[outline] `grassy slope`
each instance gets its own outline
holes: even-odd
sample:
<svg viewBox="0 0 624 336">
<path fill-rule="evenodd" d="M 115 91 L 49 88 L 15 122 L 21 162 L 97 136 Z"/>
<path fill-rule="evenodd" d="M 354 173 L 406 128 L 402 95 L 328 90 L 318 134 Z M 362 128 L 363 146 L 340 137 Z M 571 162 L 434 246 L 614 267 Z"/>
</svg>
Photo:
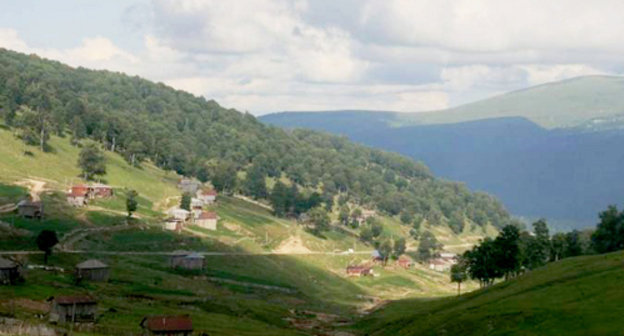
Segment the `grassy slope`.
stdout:
<svg viewBox="0 0 624 336">
<path fill-rule="evenodd" d="M 283 318 L 291 316 L 290 309 L 297 308 L 351 315 L 358 309 L 369 305 L 377 300 L 448 295 L 454 291 L 445 274 L 432 271 L 422 267 L 407 271 L 391 264 L 387 267 L 375 266 L 375 270 L 380 276 L 372 278 L 347 278 L 344 273 L 345 265 L 369 261 L 369 254 L 336 256 L 313 255 L 287 256 L 264 255 L 248 256 L 207 256 L 207 270 L 202 274 L 182 274 L 167 268 L 167 258 L 163 256 L 125 256 L 81 255 L 58 253 L 52 256 L 51 264 L 65 268 L 66 272 L 26 271 L 26 284 L 10 287 L 0 286 L 0 312 L 35 322 L 36 307 L 51 296 L 63 294 L 93 293 L 100 301 L 100 317 L 95 332 L 106 334 L 138 330 L 137 321 L 147 314 L 190 313 L 194 317 L 196 328 L 213 334 L 258 335 L 286 335 L 299 334 Z M 355 247 L 356 251 L 371 250 L 349 233 L 338 230 L 327 232 L 323 238 L 312 235 L 291 221 L 273 217 L 265 208 L 235 198 L 222 196 L 213 208 L 221 218 L 218 231 L 212 232 L 191 226 L 192 231 L 178 234 L 163 231 L 158 224 L 158 211 L 176 202 L 175 175 L 147 165 L 143 169 L 131 168 L 119 156 L 108 153 L 107 182 L 120 188 L 134 188 L 142 195 L 139 222 L 127 229 L 90 235 L 73 246 L 85 250 L 132 251 L 170 251 L 181 249 L 205 251 L 264 252 L 277 248 L 285 241 L 297 236 L 304 248 L 315 251 L 342 251 Z M 4 202 L 14 202 L 27 194 L 27 189 L 10 185 L 26 178 L 44 180 L 48 189 L 42 196 L 46 207 L 46 219 L 42 221 L 20 219 L 10 214 L 0 215 L 0 220 L 11 223 L 17 228 L 0 239 L 0 250 L 35 249 L 34 236 L 43 228 L 52 228 L 62 235 L 74 229 L 90 227 L 114 227 L 125 223 L 123 195 L 104 201 L 99 201 L 90 209 L 75 209 L 66 205 L 63 192 L 69 182 L 78 182 L 78 170 L 75 165 L 79 149 L 70 145 L 67 139 L 52 137 L 53 153 L 41 153 L 35 148 L 25 146 L 5 130 L 0 130 L 0 195 Z M 88 257 L 96 257 L 110 264 L 112 268 L 111 282 L 73 286 L 71 271 L 74 264 Z M 205 276 L 254 284 L 278 286 L 293 289 L 294 293 L 283 293 L 246 286 L 211 282 Z M 383 218 L 387 228 L 386 235 L 396 235 L 406 230 L 393 218 Z M 42 264 L 41 256 L 20 257 L 27 264 Z M 23 155 L 24 150 L 32 151 L 34 157 Z"/>
<path fill-rule="evenodd" d="M 613 254 L 572 258 L 553 263 L 513 280 L 496 285 L 491 288 L 470 293 L 459 298 L 450 298 L 431 300 L 407 300 L 395 302 L 365 318 L 357 324 L 357 329 L 368 335 L 540 335 L 620 335 L 624 324 L 621 318 L 623 312 L 624 292 L 621 287 L 624 280 L 624 253 L 618 252 Z"/>
</svg>

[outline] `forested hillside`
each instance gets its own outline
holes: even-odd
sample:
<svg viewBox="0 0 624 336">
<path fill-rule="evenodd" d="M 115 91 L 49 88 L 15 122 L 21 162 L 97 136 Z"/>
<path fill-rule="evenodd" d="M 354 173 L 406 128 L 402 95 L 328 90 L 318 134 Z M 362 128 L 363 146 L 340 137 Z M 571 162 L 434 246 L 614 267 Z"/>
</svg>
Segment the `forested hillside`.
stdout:
<svg viewBox="0 0 624 336">
<path fill-rule="evenodd" d="M 489 222 L 500 227 L 510 221 L 509 216 L 501 204 L 489 195 L 471 192 L 461 184 L 435 179 L 424 165 L 399 155 L 357 145 L 342 137 L 328 135 L 313 131 L 300 130 L 289 132 L 258 122 L 253 116 L 220 107 L 217 103 L 138 78 L 110 72 L 71 68 L 60 63 L 4 50 L 0 54 L 0 99 L 4 121 L 26 142 L 53 151 L 46 142 L 50 134 L 98 140 L 106 149 L 122 154 L 131 162 L 138 164 L 143 160 L 149 160 L 162 168 L 174 170 L 181 174 L 211 181 L 220 190 L 241 192 L 259 198 L 271 197 L 266 181 L 285 181 L 294 199 L 285 200 L 286 215 L 296 215 L 318 205 L 330 210 L 336 199 L 380 210 L 392 215 L 406 213 L 424 216 L 431 224 L 452 222 L 459 231 L 467 219 L 481 226 Z"/>
</svg>

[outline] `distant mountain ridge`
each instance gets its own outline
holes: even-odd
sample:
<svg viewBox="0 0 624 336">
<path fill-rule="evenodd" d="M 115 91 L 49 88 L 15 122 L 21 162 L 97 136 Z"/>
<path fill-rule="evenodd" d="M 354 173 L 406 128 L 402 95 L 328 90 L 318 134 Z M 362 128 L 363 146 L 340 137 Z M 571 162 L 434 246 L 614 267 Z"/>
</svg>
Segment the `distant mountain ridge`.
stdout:
<svg viewBox="0 0 624 336">
<path fill-rule="evenodd" d="M 597 99 L 595 113 L 579 113 L 581 105 L 572 105 L 570 100 L 558 105 L 570 109 L 574 118 L 567 119 L 572 127 L 545 127 L 526 117 L 535 113 L 526 113 L 522 116 L 479 118 L 488 114 L 471 114 L 477 119 L 452 123 L 454 116 L 447 118 L 413 118 L 414 114 L 374 111 L 349 111 L 278 113 L 260 117 L 263 122 L 289 128 L 309 128 L 345 135 L 358 142 L 375 147 L 398 152 L 423 161 L 436 175 L 465 182 L 472 188 L 489 192 L 501 198 L 514 214 L 531 218 L 543 217 L 568 223 L 567 228 L 594 225 L 597 213 L 608 204 L 617 203 L 624 198 L 624 190 L 614 182 L 624 178 L 624 173 L 618 168 L 624 166 L 624 115 L 616 114 L 624 100 L 624 95 L 614 94 L 620 86 L 624 94 L 624 81 L 618 77 L 591 76 L 527 89 L 454 109 L 450 112 L 465 111 L 471 106 L 484 106 L 494 101 L 504 100 L 510 103 L 519 99 L 515 95 L 527 96 L 539 91 L 542 96 L 549 96 L 545 89 L 554 89 L 553 97 L 565 96 L 562 87 L 574 87 L 570 94 L 575 101 L 591 101 L 594 90 L 588 90 L 585 97 L 576 95 L 579 88 L 595 82 L 610 83 L 612 88 L 595 96 L 605 99 Z M 555 114 L 552 120 L 560 120 L 567 110 L 562 110 Z M 548 108 L 540 107 L 534 110 L 544 112 Z M 606 101 L 615 103 L 606 109 Z M 499 115 L 513 110 L 509 108 Z M 432 123 L 437 120 L 445 122 Z"/>
</svg>

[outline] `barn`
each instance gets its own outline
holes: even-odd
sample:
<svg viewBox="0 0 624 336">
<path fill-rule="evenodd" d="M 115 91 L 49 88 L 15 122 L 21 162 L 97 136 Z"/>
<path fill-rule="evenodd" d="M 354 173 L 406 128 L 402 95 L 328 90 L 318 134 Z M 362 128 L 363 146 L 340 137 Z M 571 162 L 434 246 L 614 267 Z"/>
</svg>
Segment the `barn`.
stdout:
<svg viewBox="0 0 624 336">
<path fill-rule="evenodd" d="M 194 252 L 180 251 L 175 251 L 172 255 L 170 260 L 170 264 L 172 268 L 177 268 L 189 270 L 202 270 L 205 264 L 205 260 L 204 256 Z"/>
<path fill-rule="evenodd" d="M 372 275 L 372 270 L 371 268 L 367 266 L 357 265 L 350 265 L 352 266 L 347 266 L 346 271 L 347 275 L 350 276 L 363 276 Z"/>
<path fill-rule="evenodd" d="M 108 281 L 110 272 L 109 266 L 96 259 L 91 259 L 78 264 L 77 263 L 75 270 L 75 276 L 77 281 L 85 280 L 89 281 L 104 282 Z"/>
<path fill-rule="evenodd" d="M 214 189 L 202 189 L 197 192 L 197 198 L 201 200 L 204 204 L 211 204 L 215 202 L 216 201 L 217 193 Z"/>
<path fill-rule="evenodd" d="M 53 322 L 63 323 L 84 322 L 91 322 L 95 321 L 97 310 L 97 301 L 90 296 L 83 295 L 81 296 L 61 296 L 54 298 L 50 314 L 50 320 Z"/>
<path fill-rule="evenodd" d="M 213 231 L 217 229 L 217 223 L 218 217 L 216 213 L 214 212 L 206 211 L 202 211 L 199 215 L 195 220 L 195 224 L 200 227 L 205 229 L 212 230 L 214 230 Z"/>
<path fill-rule="evenodd" d="M 22 200 L 18 204 L 18 213 L 21 217 L 26 218 L 41 219 L 43 216 L 43 204 L 39 201 Z"/>
</svg>

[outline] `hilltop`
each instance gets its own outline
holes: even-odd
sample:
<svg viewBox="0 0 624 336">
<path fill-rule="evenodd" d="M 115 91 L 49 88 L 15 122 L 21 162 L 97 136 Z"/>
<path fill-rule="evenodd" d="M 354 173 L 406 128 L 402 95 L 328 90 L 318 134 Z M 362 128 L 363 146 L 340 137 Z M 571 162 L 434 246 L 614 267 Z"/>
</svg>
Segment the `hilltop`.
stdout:
<svg viewBox="0 0 624 336">
<path fill-rule="evenodd" d="M 570 79 L 534 86 L 451 108 L 437 111 L 410 113 L 402 113 L 387 111 L 356 111 L 358 110 L 305 112 L 283 112 L 267 115 L 260 118 L 270 123 L 285 126 L 303 126 L 307 124 L 314 128 L 330 129 L 324 126 L 336 122 L 343 123 L 344 119 L 352 117 L 355 112 L 361 120 L 393 127 L 421 125 L 447 124 L 496 118 L 518 117 L 527 119 L 546 129 L 580 127 L 589 127 L 620 117 L 624 112 L 624 99 L 621 94 L 624 89 L 624 78 L 616 76 L 583 76 Z"/>
<path fill-rule="evenodd" d="M 511 334 L 526 335 L 613 335 L 620 334 L 623 326 L 620 317 L 623 311 L 620 303 L 624 298 L 624 294 L 621 290 L 621 280 L 624 276 L 622 265 L 624 255 L 621 251 L 605 255 L 587 256 L 565 259 L 548 265 L 492 287 L 453 298 L 423 300 L 419 299 L 393 302 L 365 317 L 357 325 L 357 330 L 367 335 L 485 335 L 507 335 Z"/>
</svg>

